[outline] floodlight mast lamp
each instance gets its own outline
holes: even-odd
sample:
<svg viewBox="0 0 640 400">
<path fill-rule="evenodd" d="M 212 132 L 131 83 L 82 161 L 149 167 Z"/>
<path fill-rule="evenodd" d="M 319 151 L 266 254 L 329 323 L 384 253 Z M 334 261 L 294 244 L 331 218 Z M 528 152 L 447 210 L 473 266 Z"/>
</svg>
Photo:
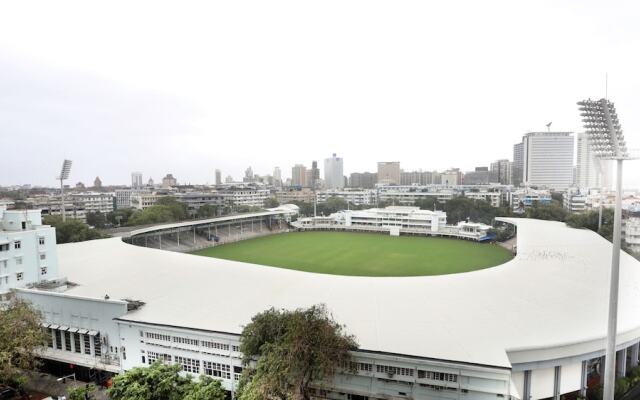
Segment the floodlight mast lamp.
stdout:
<svg viewBox="0 0 640 400">
<path fill-rule="evenodd" d="M 56 179 L 60 180 L 61 198 L 61 209 L 62 221 L 65 222 L 66 220 L 65 204 L 64 197 L 64 180 L 68 179 L 70 172 L 72 161 L 65 159 L 62 165 L 61 172 L 59 176 Z"/>
<path fill-rule="evenodd" d="M 606 99 L 595 101 L 589 100 L 578 102 L 579 107 L 589 142 L 596 156 L 605 160 L 617 160 L 616 196 L 612 253 L 612 261 L 610 279 L 608 321 L 604 377 L 603 400 L 614 400 L 616 352 L 617 318 L 619 279 L 619 269 L 621 245 L 621 214 L 622 192 L 622 168 L 624 160 L 630 159 L 614 105 Z"/>
</svg>

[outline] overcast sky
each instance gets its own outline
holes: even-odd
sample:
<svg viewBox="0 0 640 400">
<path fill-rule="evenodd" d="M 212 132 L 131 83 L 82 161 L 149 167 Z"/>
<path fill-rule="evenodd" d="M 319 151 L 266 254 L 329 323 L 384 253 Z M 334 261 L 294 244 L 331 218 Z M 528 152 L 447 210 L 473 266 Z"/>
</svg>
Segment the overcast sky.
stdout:
<svg viewBox="0 0 640 400">
<path fill-rule="evenodd" d="M 64 158 L 74 160 L 70 181 L 90 183 L 99 175 L 104 184 L 129 184 L 132 170 L 158 181 L 169 171 L 182 183 L 213 183 L 216 168 L 239 179 L 248 165 L 258 174 L 270 174 L 277 165 L 288 178 L 293 164 L 321 161 L 335 152 L 344 158 L 345 173 L 376 170 L 376 161 L 400 161 L 403 170 L 460 168 L 466 171 L 500 158 L 512 158 L 512 147 L 528 131 L 544 130 L 549 121 L 556 130 L 579 132 L 581 124 L 576 101 L 605 96 L 605 71 L 609 74 L 609 98 L 615 102 L 630 147 L 640 148 L 640 6 L 636 2 L 570 1 L 501 2 L 485 1 L 292 1 L 157 2 L 15 1 L 0 4 L 0 185 L 28 183 L 51 186 Z M 628 185 L 640 187 L 640 161 L 626 163 L 625 179 Z"/>
</svg>

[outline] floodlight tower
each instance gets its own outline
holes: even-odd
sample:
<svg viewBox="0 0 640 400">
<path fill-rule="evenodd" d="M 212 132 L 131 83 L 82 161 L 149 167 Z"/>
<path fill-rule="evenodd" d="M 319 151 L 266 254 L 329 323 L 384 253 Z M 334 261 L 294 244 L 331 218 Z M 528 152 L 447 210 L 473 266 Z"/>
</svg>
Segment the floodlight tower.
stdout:
<svg viewBox="0 0 640 400">
<path fill-rule="evenodd" d="M 64 180 L 68 179 L 72 162 L 71 160 L 67 160 L 65 159 L 62 165 L 61 171 L 60 175 L 56 179 L 60 180 L 61 196 L 61 207 L 62 221 L 64 222 L 66 221 L 64 197 Z"/>
<path fill-rule="evenodd" d="M 607 343 L 605 357 L 604 386 L 603 400 L 613 400 L 615 382 L 617 318 L 619 278 L 619 271 L 621 244 L 622 169 L 624 160 L 632 159 L 629 155 L 619 120 L 613 103 L 604 98 L 599 100 L 586 100 L 578 102 L 580 113 L 592 150 L 599 159 L 606 160 L 616 160 L 617 164 L 616 191 L 616 196 L 614 220 L 613 247 L 610 280 Z"/>
</svg>

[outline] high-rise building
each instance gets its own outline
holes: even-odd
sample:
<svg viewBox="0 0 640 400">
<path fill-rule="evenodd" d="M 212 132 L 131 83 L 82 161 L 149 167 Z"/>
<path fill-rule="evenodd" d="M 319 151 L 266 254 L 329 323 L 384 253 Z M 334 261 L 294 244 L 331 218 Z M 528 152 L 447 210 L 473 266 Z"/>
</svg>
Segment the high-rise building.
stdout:
<svg viewBox="0 0 640 400">
<path fill-rule="evenodd" d="M 169 188 L 177 186 L 177 181 L 175 177 L 173 177 L 173 175 L 169 173 L 162 179 L 162 187 L 165 188 Z"/>
<path fill-rule="evenodd" d="M 464 176 L 464 185 L 487 185 L 489 182 L 490 175 L 488 167 L 476 167 L 474 171 L 467 172 Z"/>
<path fill-rule="evenodd" d="M 378 162 L 378 170 L 377 177 L 378 183 L 383 184 L 393 184 L 397 185 L 401 183 L 401 177 L 400 162 Z"/>
<path fill-rule="evenodd" d="M 307 186 L 306 181 L 306 167 L 301 164 L 297 164 L 292 167 L 292 172 L 291 185 L 298 187 L 303 187 Z"/>
<path fill-rule="evenodd" d="M 535 186 L 544 187 L 556 190 L 564 190 L 572 185 L 573 181 L 573 164 L 574 138 L 571 132 L 529 132 L 523 138 L 523 150 L 524 170 L 523 180 L 526 186 Z"/>
<path fill-rule="evenodd" d="M 433 180 L 432 176 L 432 172 L 426 171 L 417 171 L 405 172 L 401 170 L 400 177 L 400 185 L 426 185 L 431 184 Z"/>
<path fill-rule="evenodd" d="M 459 168 L 453 168 L 446 171 L 441 174 L 441 184 L 448 186 L 454 186 L 461 185 L 463 177 L 462 178 L 462 173 Z"/>
<path fill-rule="evenodd" d="M 138 189 L 143 187 L 143 177 L 141 172 L 132 172 L 131 177 L 132 181 L 131 186 L 134 189 Z"/>
<path fill-rule="evenodd" d="M 342 158 L 336 157 L 336 154 L 334 153 L 331 158 L 324 159 L 324 175 L 325 187 L 328 189 L 340 189 L 344 188 L 343 160 Z"/>
<path fill-rule="evenodd" d="M 215 172 L 215 185 L 221 185 L 222 183 L 222 174 L 220 169 L 216 169 Z"/>
<path fill-rule="evenodd" d="M 94 188 L 97 189 L 101 189 L 102 187 L 102 183 L 99 177 L 96 177 L 94 181 Z"/>
<path fill-rule="evenodd" d="M 277 187 L 281 187 L 282 185 L 282 181 L 281 170 L 280 168 L 276 166 L 274 169 L 273 174 L 273 185 Z"/>
<path fill-rule="evenodd" d="M 317 189 L 320 184 L 320 171 L 318 167 L 317 161 L 312 161 L 312 165 L 311 169 L 307 171 L 308 173 L 307 186 Z"/>
<path fill-rule="evenodd" d="M 512 172 L 512 176 L 511 181 L 514 186 L 518 187 L 523 182 L 524 156 L 523 143 L 521 142 L 514 145 L 513 157 Z"/>
<path fill-rule="evenodd" d="M 512 182 L 512 177 L 513 173 L 512 171 L 513 163 L 506 159 L 502 159 L 494 162 L 490 164 L 489 182 L 494 183 L 499 183 L 503 185 L 510 185 Z M 466 178 L 465 176 L 465 184 L 466 182 Z"/>
<path fill-rule="evenodd" d="M 243 182 L 249 183 L 255 181 L 253 172 L 252 167 L 249 166 L 245 171 L 245 174 L 243 178 Z"/>
<path fill-rule="evenodd" d="M 358 188 L 374 188 L 377 181 L 377 173 L 363 172 L 365 173 L 351 173 L 348 183 L 349 187 Z"/>
<path fill-rule="evenodd" d="M 596 157 L 592 151 L 591 146 L 585 133 L 578 133 L 577 138 L 577 160 L 575 185 L 581 189 L 599 188 L 603 187 L 607 189 L 611 187 L 612 173 L 611 162 L 608 160 L 602 160 Z"/>
</svg>

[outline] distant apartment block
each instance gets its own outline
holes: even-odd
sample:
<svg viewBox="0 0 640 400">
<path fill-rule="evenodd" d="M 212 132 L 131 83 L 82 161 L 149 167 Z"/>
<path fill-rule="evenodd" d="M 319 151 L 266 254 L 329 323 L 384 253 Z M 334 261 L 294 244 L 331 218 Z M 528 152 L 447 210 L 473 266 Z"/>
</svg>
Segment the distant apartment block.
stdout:
<svg viewBox="0 0 640 400">
<path fill-rule="evenodd" d="M 141 172 L 132 172 L 131 177 L 132 181 L 130 186 L 134 189 L 139 189 L 143 187 L 143 176 Z"/>
<path fill-rule="evenodd" d="M 513 156 L 512 172 L 512 176 L 511 183 L 516 187 L 520 186 L 523 181 L 524 159 L 524 146 L 522 142 L 521 142 L 514 145 Z"/>
<path fill-rule="evenodd" d="M 306 187 L 307 185 L 306 179 L 307 175 L 305 166 L 301 164 L 297 164 L 292 167 L 292 172 L 291 185 L 297 187 Z"/>
<path fill-rule="evenodd" d="M 83 206 L 86 212 L 93 212 L 108 213 L 114 211 L 115 198 L 113 193 L 93 192 L 84 192 L 80 193 L 74 193 L 69 196 L 78 207 Z"/>
<path fill-rule="evenodd" d="M 400 162 L 378 162 L 377 180 L 379 184 L 388 185 L 397 185 L 401 184 L 401 177 Z"/>
<path fill-rule="evenodd" d="M 526 134 L 523 138 L 523 148 L 524 170 L 523 180 L 526 185 L 547 188 L 557 190 L 564 190 L 572 185 L 573 181 L 573 164 L 574 138 L 571 132 L 532 132 Z"/>
<path fill-rule="evenodd" d="M 348 185 L 352 188 L 358 188 L 369 189 L 374 188 L 377 182 L 377 173 L 364 172 L 362 173 L 352 173 L 349 178 Z"/>
<path fill-rule="evenodd" d="M 327 189 L 340 189 L 344 188 L 343 160 L 334 153 L 331 158 L 324 159 L 324 184 Z"/>
<path fill-rule="evenodd" d="M 360 205 L 376 205 L 377 195 L 376 190 L 369 189 L 363 190 L 330 190 L 324 190 L 317 193 L 318 202 L 324 202 L 333 197 L 341 198 L 351 204 Z"/>
</svg>

